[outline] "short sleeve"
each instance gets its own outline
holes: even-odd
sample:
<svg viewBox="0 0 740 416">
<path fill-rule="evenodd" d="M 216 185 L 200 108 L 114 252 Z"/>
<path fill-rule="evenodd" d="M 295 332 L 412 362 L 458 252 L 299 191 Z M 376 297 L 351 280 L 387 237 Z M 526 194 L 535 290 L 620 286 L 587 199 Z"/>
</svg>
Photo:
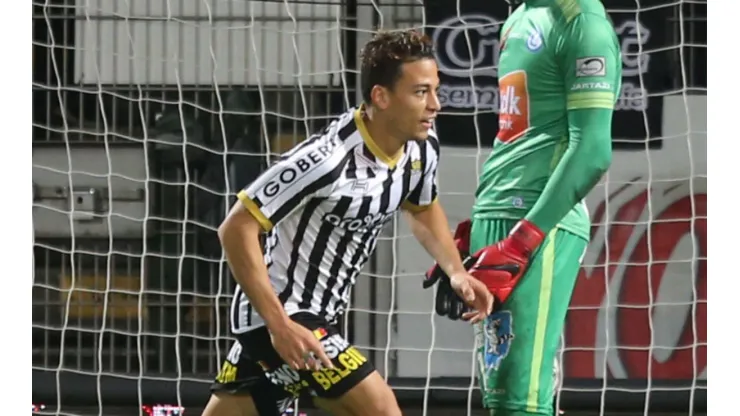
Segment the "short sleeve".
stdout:
<svg viewBox="0 0 740 416">
<path fill-rule="evenodd" d="M 556 53 L 558 62 L 564 73 L 564 81 L 567 106 L 568 110 L 595 108 L 613 109 L 621 88 L 622 68 L 622 62 L 618 39 L 612 26 L 606 17 L 590 13 L 582 13 L 569 22 L 562 33 L 557 45 Z"/>
<path fill-rule="evenodd" d="M 248 211 L 257 219 L 264 230 L 268 231 L 295 210 L 301 207 L 311 198 L 329 193 L 340 176 L 347 159 L 342 146 L 338 146 L 332 139 L 322 139 L 303 143 L 286 154 L 239 193 L 238 197 Z"/>
<path fill-rule="evenodd" d="M 438 194 L 438 169 L 440 146 L 437 137 L 432 133 L 422 145 L 420 150 L 421 158 L 420 162 L 423 168 L 422 176 L 419 182 L 410 193 L 402 205 L 403 209 L 413 212 L 420 212 L 432 205 L 437 200 Z"/>
</svg>

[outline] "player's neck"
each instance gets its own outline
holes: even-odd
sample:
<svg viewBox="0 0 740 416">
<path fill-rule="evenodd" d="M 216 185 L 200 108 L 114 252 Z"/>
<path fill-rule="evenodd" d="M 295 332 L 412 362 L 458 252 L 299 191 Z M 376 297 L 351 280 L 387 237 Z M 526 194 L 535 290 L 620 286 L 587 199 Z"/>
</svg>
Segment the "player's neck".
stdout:
<svg viewBox="0 0 740 416">
<path fill-rule="evenodd" d="M 393 133 L 389 128 L 389 124 L 383 122 L 382 118 L 376 113 L 374 113 L 371 107 L 365 105 L 363 115 L 366 128 L 370 136 L 370 138 L 381 151 L 386 155 L 393 157 L 399 153 L 404 146 L 405 140 L 397 137 Z"/>
</svg>

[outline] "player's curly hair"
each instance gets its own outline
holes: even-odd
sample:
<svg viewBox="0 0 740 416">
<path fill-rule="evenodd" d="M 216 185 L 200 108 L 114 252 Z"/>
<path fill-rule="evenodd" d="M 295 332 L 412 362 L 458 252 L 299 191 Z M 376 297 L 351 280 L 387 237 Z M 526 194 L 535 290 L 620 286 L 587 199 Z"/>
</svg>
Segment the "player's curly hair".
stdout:
<svg viewBox="0 0 740 416">
<path fill-rule="evenodd" d="M 434 59 L 434 49 L 431 39 L 426 35 L 415 30 L 407 30 L 403 31 L 380 31 L 363 47 L 361 54 L 361 66 L 360 73 L 362 96 L 365 103 L 371 104 L 371 90 L 376 84 L 392 90 L 396 82 L 400 78 L 402 64 L 422 59 Z"/>
</svg>

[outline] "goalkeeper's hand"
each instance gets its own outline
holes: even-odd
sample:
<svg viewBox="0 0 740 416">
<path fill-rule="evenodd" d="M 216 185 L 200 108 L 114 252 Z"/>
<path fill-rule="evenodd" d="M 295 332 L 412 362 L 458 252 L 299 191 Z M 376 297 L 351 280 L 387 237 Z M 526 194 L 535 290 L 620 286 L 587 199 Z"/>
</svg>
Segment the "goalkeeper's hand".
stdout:
<svg viewBox="0 0 740 416">
<path fill-rule="evenodd" d="M 526 271 L 532 254 L 545 238 L 545 234 L 533 224 L 525 220 L 520 220 L 506 238 L 492 245 L 485 247 L 474 254 L 472 263 L 468 270 L 470 274 L 483 283 L 494 296 L 497 303 L 504 303 L 520 279 Z"/>
</svg>

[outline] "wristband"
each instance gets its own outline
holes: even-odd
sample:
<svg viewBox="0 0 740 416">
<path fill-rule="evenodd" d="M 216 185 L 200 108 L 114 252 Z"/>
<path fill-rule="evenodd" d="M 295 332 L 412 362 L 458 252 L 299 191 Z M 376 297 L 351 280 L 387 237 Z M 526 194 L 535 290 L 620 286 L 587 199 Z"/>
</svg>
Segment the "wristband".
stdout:
<svg viewBox="0 0 740 416">
<path fill-rule="evenodd" d="M 542 242 L 545 238 L 545 234 L 537 226 L 525 219 L 522 219 L 514 226 L 509 235 L 513 248 L 528 256 L 532 254 Z"/>
</svg>

